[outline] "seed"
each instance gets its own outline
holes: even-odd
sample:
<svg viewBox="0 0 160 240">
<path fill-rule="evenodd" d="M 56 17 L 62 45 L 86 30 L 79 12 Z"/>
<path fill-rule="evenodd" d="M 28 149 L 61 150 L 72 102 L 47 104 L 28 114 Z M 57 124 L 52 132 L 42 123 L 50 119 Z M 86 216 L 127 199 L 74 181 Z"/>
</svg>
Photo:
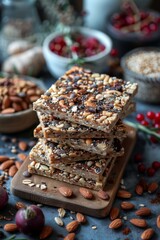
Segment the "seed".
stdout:
<svg viewBox="0 0 160 240">
<path fill-rule="evenodd" d="M 61 218 L 59 217 L 55 217 L 54 219 L 57 224 L 57 225 L 61 226 L 65 225 L 64 224 Z"/>
<path fill-rule="evenodd" d="M 60 209 L 59 207 L 58 212 L 59 217 L 63 218 L 64 217 L 66 213 L 65 209 L 61 208 Z"/>
</svg>

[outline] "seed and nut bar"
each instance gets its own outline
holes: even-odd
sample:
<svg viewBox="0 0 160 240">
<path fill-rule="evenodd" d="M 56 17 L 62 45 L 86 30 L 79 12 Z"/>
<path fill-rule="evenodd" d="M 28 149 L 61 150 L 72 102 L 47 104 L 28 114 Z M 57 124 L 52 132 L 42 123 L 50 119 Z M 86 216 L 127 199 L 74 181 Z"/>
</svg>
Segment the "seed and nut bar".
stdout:
<svg viewBox="0 0 160 240">
<path fill-rule="evenodd" d="M 103 189 L 106 184 L 108 177 L 114 165 L 115 159 L 113 159 L 108 166 L 105 171 L 102 180 L 101 180 L 98 181 L 91 178 L 87 178 L 71 173 L 65 172 L 67 171 L 62 171 L 58 169 L 53 168 L 50 166 L 46 164 L 46 165 L 39 163 L 41 164 L 36 165 L 37 163 L 36 161 L 32 161 L 28 166 L 28 170 L 30 173 L 48 177 L 62 182 L 66 182 L 70 184 L 76 185 L 89 188 L 91 189 L 98 190 Z"/>
<path fill-rule="evenodd" d="M 91 161 L 92 160 L 88 161 L 75 162 L 70 164 L 62 163 L 56 163 L 50 164 L 50 167 L 64 171 L 78 175 L 79 175 L 86 178 L 93 178 L 94 180 L 98 180 L 102 179 L 102 176 L 105 170 L 110 163 L 111 160 L 112 162 L 113 157 L 110 157 L 106 159 L 102 159 Z M 46 158 L 45 153 L 42 146 L 41 148 L 39 145 L 39 151 L 33 151 L 32 156 L 30 159 L 32 161 L 36 161 L 37 163 L 36 167 L 40 166 L 38 164 L 40 163 L 46 165 L 46 164 L 49 165 Z"/>
<path fill-rule="evenodd" d="M 59 118 L 63 119 L 89 127 L 106 132 L 110 132 L 125 110 L 127 109 L 131 100 L 137 91 L 137 84 L 124 81 L 115 77 L 111 77 L 105 74 L 92 73 L 90 70 L 86 70 L 82 68 L 78 67 L 73 67 L 62 76 L 56 83 L 51 86 L 41 98 L 36 101 L 33 105 L 34 110 L 47 113 L 49 114 L 53 114 Z"/>
<path fill-rule="evenodd" d="M 120 121 L 115 125 L 110 134 L 106 133 L 102 131 L 94 130 L 96 129 L 91 128 L 64 120 L 60 120 L 51 115 L 43 114 L 38 113 L 38 115 L 41 125 L 43 132 L 45 138 L 56 138 L 54 137 L 63 138 L 79 138 L 83 139 L 92 138 L 112 138 L 112 136 L 121 137 L 126 135 L 126 129 L 124 124 Z M 35 136 L 39 132 L 40 128 L 38 127 L 34 132 Z"/>
</svg>

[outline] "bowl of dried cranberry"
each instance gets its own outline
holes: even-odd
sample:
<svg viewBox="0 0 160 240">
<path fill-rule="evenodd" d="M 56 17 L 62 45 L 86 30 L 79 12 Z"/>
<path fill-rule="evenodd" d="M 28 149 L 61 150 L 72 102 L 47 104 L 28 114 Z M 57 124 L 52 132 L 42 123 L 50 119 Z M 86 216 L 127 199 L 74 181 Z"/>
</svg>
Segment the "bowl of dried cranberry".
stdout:
<svg viewBox="0 0 160 240">
<path fill-rule="evenodd" d="M 69 33 L 65 34 L 60 32 L 56 32 L 49 35 L 44 41 L 43 48 L 43 52 L 46 62 L 47 66 L 49 70 L 53 76 L 58 77 L 64 74 L 66 70 L 67 70 L 73 65 L 83 65 L 83 67 L 88 68 L 97 72 L 102 72 L 107 66 L 107 60 L 110 52 L 112 48 L 112 41 L 109 36 L 99 31 L 83 27 L 72 27 Z"/>
</svg>

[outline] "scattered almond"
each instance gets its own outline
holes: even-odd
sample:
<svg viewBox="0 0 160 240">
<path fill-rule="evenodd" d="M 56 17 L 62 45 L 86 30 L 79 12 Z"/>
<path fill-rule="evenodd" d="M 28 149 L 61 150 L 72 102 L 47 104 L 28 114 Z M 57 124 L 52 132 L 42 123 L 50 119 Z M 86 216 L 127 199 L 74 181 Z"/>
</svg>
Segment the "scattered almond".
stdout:
<svg viewBox="0 0 160 240">
<path fill-rule="evenodd" d="M 117 218 L 118 218 L 120 211 L 118 207 L 112 207 L 111 211 L 110 212 L 110 218 L 112 221 L 116 219 Z"/>
<path fill-rule="evenodd" d="M 17 210 L 21 209 L 22 208 L 26 208 L 26 205 L 24 203 L 20 202 L 16 202 L 15 206 Z"/>
<path fill-rule="evenodd" d="M 4 230 L 7 232 L 13 232 L 18 231 L 18 228 L 16 224 L 12 223 L 9 223 L 4 225 Z"/>
<path fill-rule="evenodd" d="M 73 192 L 71 188 L 67 187 L 61 187 L 58 189 L 61 194 L 65 197 L 71 197 L 73 194 Z"/>
<path fill-rule="evenodd" d="M 147 223 L 144 219 L 140 219 L 134 218 L 135 219 L 130 219 L 130 223 L 131 223 L 136 226 L 138 227 L 143 228 L 147 227 Z"/>
<path fill-rule="evenodd" d="M 158 215 L 156 223 L 157 223 L 157 226 L 160 230 L 160 215 Z"/>
<path fill-rule="evenodd" d="M 122 203 L 121 201 L 121 208 L 124 210 L 130 210 L 136 207 L 135 206 L 133 203 L 123 201 Z"/>
<path fill-rule="evenodd" d="M 143 193 L 143 187 L 141 185 L 137 184 L 135 190 L 136 193 L 141 196 Z"/>
<path fill-rule="evenodd" d="M 0 163 L 2 163 L 6 161 L 7 160 L 8 160 L 10 159 L 6 156 L 0 155 Z"/>
<path fill-rule="evenodd" d="M 114 220 L 109 224 L 109 228 L 114 229 L 120 228 L 122 225 L 123 224 L 121 219 L 118 218 Z"/>
<path fill-rule="evenodd" d="M 74 240 L 75 238 L 75 233 L 70 233 L 63 239 L 66 240 Z"/>
<path fill-rule="evenodd" d="M 18 170 L 19 170 L 22 164 L 22 162 L 16 161 L 15 164 Z"/>
<path fill-rule="evenodd" d="M 151 210 L 150 209 L 146 207 L 143 207 L 141 208 L 134 213 L 138 216 L 147 216 L 151 215 Z"/>
<path fill-rule="evenodd" d="M 15 112 L 15 109 L 13 108 L 7 108 L 3 110 L 2 109 L 1 114 L 11 114 Z"/>
<path fill-rule="evenodd" d="M 147 240 L 151 239 L 154 233 L 154 230 L 151 228 L 149 228 L 145 230 L 141 235 L 141 239 L 143 240 Z"/>
<path fill-rule="evenodd" d="M 117 197 L 121 198 L 125 198 L 128 199 L 132 197 L 132 194 L 129 192 L 125 190 L 119 190 L 117 193 Z"/>
<path fill-rule="evenodd" d="M 77 221 L 80 223 L 85 223 L 86 222 L 86 218 L 83 214 L 79 213 L 77 213 L 76 216 Z"/>
<path fill-rule="evenodd" d="M 23 141 L 20 141 L 18 144 L 19 149 L 23 151 L 26 151 L 28 147 L 27 143 Z"/>
<path fill-rule="evenodd" d="M 10 168 L 14 163 L 14 161 L 10 159 L 11 160 L 8 160 L 4 162 L 0 165 L 0 170 L 4 170 L 3 171 Z"/>
<path fill-rule="evenodd" d="M 51 226 L 44 226 L 41 232 L 39 237 L 40 239 L 41 240 L 48 238 L 51 234 L 52 234 L 53 230 Z"/>
<path fill-rule="evenodd" d="M 25 161 L 25 160 L 27 157 L 27 155 L 23 153 L 19 153 L 18 156 L 18 157 L 21 161 Z"/>
<path fill-rule="evenodd" d="M 79 190 L 79 191 L 84 198 L 88 199 L 92 199 L 93 198 L 93 194 L 92 193 L 89 189 L 80 187 Z"/>
<path fill-rule="evenodd" d="M 76 220 L 75 220 L 71 222 L 66 225 L 66 229 L 68 232 L 72 232 L 76 230 L 78 228 L 79 224 L 80 223 Z"/>
<path fill-rule="evenodd" d="M 99 198 L 103 199 L 104 200 L 109 200 L 110 198 L 107 192 L 102 190 L 100 190 L 97 194 Z"/>
<path fill-rule="evenodd" d="M 8 171 L 9 175 L 9 176 L 13 177 L 17 172 L 18 170 L 16 166 L 17 165 L 12 165 L 9 169 L 9 173 Z"/>
<path fill-rule="evenodd" d="M 153 182 L 149 184 L 148 187 L 148 193 L 154 193 L 158 188 L 159 187 L 157 182 Z"/>
</svg>

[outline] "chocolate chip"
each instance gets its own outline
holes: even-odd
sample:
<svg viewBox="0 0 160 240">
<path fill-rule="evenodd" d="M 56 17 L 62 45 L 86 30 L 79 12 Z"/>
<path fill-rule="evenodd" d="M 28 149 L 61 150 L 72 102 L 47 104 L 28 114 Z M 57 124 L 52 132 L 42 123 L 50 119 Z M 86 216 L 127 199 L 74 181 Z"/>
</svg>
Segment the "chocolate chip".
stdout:
<svg viewBox="0 0 160 240">
<path fill-rule="evenodd" d="M 30 174 L 27 170 L 23 172 L 23 176 L 27 178 L 31 177 L 32 176 L 31 172 Z"/>
</svg>

